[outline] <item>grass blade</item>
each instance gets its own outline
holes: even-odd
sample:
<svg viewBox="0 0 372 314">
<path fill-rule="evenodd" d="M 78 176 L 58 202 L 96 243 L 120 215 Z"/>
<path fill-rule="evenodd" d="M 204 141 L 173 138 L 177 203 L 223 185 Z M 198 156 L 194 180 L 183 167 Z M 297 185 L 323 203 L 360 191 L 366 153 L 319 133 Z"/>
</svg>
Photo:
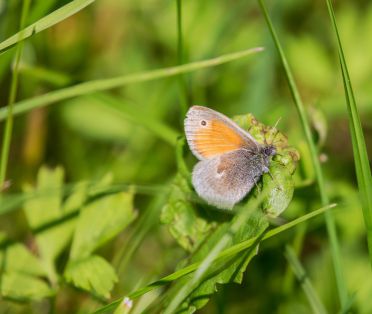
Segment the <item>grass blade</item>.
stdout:
<svg viewBox="0 0 372 314">
<path fill-rule="evenodd" d="M 23 29 L 19 32 L 0 43 L 0 54 L 9 49 L 16 44 L 21 41 L 32 36 L 33 35 L 53 26 L 83 9 L 95 1 L 96 0 L 75 0 L 72 1 L 48 15 L 42 18 L 34 23 Z"/>
<path fill-rule="evenodd" d="M 153 282 L 148 285 L 133 292 L 127 296 L 131 299 L 135 299 L 152 290 L 160 287 L 167 284 L 195 271 L 200 265 L 200 263 L 194 263 L 179 270 L 169 275 L 164 277 L 157 281 Z M 276 235 L 296 226 L 297 225 L 321 214 L 336 206 L 336 204 L 331 204 L 316 210 L 315 210 L 292 221 L 283 225 L 270 230 L 262 237 L 262 241 L 270 238 L 276 236 Z M 218 254 L 214 261 L 232 256 L 237 254 L 249 248 L 257 241 L 258 237 L 256 237 L 235 245 L 225 250 Z M 117 305 L 119 305 L 123 298 L 121 298 L 101 308 L 97 309 L 94 313 L 106 313 L 113 310 Z"/>
<path fill-rule="evenodd" d="M 74 97 L 111 89 L 129 84 L 142 82 L 178 75 L 178 74 L 190 72 L 204 68 L 212 67 L 245 57 L 251 54 L 262 51 L 263 47 L 257 47 L 229 54 L 227 54 L 214 58 L 173 67 L 166 68 L 143 72 L 135 74 L 127 75 L 106 79 L 89 81 L 69 87 L 61 89 L 36 97 L 16 103 L 14 109 L 14 115 L 18 115 L 29 111 L 36 108 L 44 107 L 53 103 Z M 0 110 L 0 121 L 5 119 L 6 114 L 6 109 L 2 108 Z"/>
<path fill-rule="evenodd" d="M 264 16 L 283 65 L 292 96 L 294 100 L 296 107 L 303 129 L 309 149 L 311 154 L 311 158 L 319 190 L 321 202 L 323 206 L 329 203 L 328 197 L 326 193 L 323 174 L 318 156 L 318 152 L 312 136 L 310 126 L 305 109 L 303 104 L 286 57 L 280 43 L 277 35 L 270 18 L 263 0 L 258 0 Z M 342 308 L 347 303 L 348 297 L 347 287 L 341 262 L 341 256 L 334 218 L 331 212 L 325 212 L 325 218 L 330 245 L 336 281 L 340 302 Z"/>
<path fill-rule="evenodd" d="M 13 127 L 13 113 L 14 103 L 16 98 L 18 86 L 18 78 L 19 66 L 23 48 L 23 42 L 20 42 L 16 48 L 14 65 L 12 71 L 12 76 L 9 97 L 8 102 L 8 106 L 4 108 L 7 114 L 6 121 L 4 129 L 3 141 L 2 146 L 0 166 L 0 190 L 4 185 L 5 181 L 9 155 L 10 146 L 11 142 Z M 28 13 L 30 5 L 30 0 L 24 0 L 23 2 L 20 23 L 20 30 L 24 27 Z M 22 30 L 18 36 L 21 38 Z"/>
<path fill-rule="evenodd" d="M 362 127 L 349 74 L 338 29 L 331 0 L 326 0 L 328 10 L 331 21 L 337 40 L 337 45 L 344 87 L 346 102 L 349 118 L 349 122 L 355 165 L 359 191 L 361 196 L 362 209 L 367 233 L 367 239 L 371 266 L 372 268 L 372 184 L 371 170 Z"/>
<path fill-rule="evenodd" d="M 177 12 L 177 57 L 178 65 L 182 65 L 184 62 L 184 48 L 183 41 L 182 18 L 182 0 L 177 0 L 176 4 Z M 186 114 L 188 108 L 187 101 L 187 89 L 186 80 L 185 76 L 181 74 L 178 79 L 179 91 L 180 110 L 181 116 L 181 122 Z"/>
<path fill-rule="evenodd" d="M 288 261 L 301 285 L 301 286 L 305 293 L 312 309 L 314 313 L 321 314 L 326 314 L 327 312 L 324 306 L 320 300 L 316 292 L 303 267 L 297 257 L 295 252 L 291 247 L 287 245 L 285 249 L 285 256 Z"/>
<path fill-rule="evenodd" d="M 146 115 L 146 113 L 141 111 L 138 107 L 132 104 L 114 97 L 106 93 L 105 93 L 95 95 L 97 99 L 110 106 L 109 108 L 116 114 L 137 124 L 142 126 L 153 133 L 156 136 L 165 141 L 171 145 L 175 146 L 176 144 L 177 138 L 180 134 L 174 129 L 161 121 L 155 119 Z"/>
</svg>

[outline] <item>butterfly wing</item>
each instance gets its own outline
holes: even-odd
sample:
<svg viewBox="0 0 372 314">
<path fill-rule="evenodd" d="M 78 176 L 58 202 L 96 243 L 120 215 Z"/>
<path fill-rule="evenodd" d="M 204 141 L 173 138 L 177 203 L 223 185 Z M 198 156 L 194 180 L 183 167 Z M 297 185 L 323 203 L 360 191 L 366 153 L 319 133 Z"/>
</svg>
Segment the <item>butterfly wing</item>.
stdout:
<svg viewBox="0 0 372 314">
<path fill-rule="evenodd" d="M 253 187 L 263 173 L 261 156 L 252 151 L 248 151 L 244 149 L 240 149 L 223 154 L 212 158 L 199 161 L 193 170 L 192 179 L 193 184 L 198 195 L 210 204 L 222 209 L 230 209 L 246 195 Z"/>
<path fill-rule="evenodd" d="M 187 140 L 190 148 L 196 157 L 201 160 L 211 158 L 220 155 L 224 153 L 243 148 L 257 150 L 259 144 L 256 141 L 250 134 L 242 129 L 235 123 L 224 115 L 206 107 L 198 106 L 192 106 L 189 110 L 186 116 L 185 123 L 185 131 Z"/>
</svg>

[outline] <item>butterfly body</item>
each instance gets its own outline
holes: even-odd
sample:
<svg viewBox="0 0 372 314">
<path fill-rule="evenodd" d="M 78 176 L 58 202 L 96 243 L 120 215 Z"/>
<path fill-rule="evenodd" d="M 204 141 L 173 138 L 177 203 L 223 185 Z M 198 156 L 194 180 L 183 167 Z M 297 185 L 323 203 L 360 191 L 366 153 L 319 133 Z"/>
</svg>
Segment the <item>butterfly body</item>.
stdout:
<svg viewBox="0 0 372 314">
<path fill-rule="evenodd" d="M 227 117 L 209 108 L 198 106 L 193 106 L 189 110 L 186 116 L 185 123 L 185 131 L 187 140 L 190 148 L 196 157 L 200 160 L 193 169 L 192 180 L 193 184 L 198 195 L 204 199 L 210 204 L 222 209 L 230 209 L 246 195 L 252 189 L 263 174 L 268 172 L 271 158 L 276 152 L 274 145 L 263 145 L 258 143 L 249 133 L 245 131 Z"/>
</svg>

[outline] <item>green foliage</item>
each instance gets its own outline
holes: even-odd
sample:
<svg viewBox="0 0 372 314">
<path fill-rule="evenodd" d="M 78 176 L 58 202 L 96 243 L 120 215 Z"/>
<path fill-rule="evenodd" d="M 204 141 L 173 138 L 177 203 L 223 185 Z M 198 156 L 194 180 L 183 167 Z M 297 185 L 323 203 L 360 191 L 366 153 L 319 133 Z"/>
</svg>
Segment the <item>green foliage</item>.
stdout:
<svg viewBox="0 0 372 314">
<path fill-rule="evenodd" d="M 370 30 L 372 25 L 372 4 L 368 2 L 341 2 L 333 9 L 331 1 L 237 1 L 232 4 L 225 1 L 169 1 L 20 0 L 0 2 L 0 121 L 5 124 L 2 140 L 0 171 L 0 312 L 9 313 L 134 313 L 189 313 L 194 311 L 206 313 L 371 313 L 372 275 L 366 241 L 370 228 L 370 156 L 372 99 L 370 74 L 372 70 Z M 216 210 L 196 196 L 190 178 L 190 171 L 195 162 L 182 136 L 184 115 L 190 105 L 205 105 L 232 117 L 261 143 L 273 143 L 279 151 L 270 164 L 270 173 L 264 175 L 246 198 L 231 211 Z M 291 105 L 290 92 L 296 106 Z"/>
<path fill-rule="evenodd" d="M 88 256 L 98 248 L 111 239 L 132 222 L 135 217 L 132 207 L 133 198 L 133 194 L 129 192 L 130 193 L 120 193 L 103 197 L 92 203 L 88 203 L 80 213 L 75 230 L 71 250 L 70 256 L 72 260 L 84 258 Z"/>
<path fill-rule="evenodd" d="M 106 260 L 99 256 L 95 255 L 92 255 L 72 260 L 67 266 L 64 275 L 66 281 L 72 284 L 76 287 L 89 292 L 99 297 L 108 299 L 110 296 L 110 291 L 112 290 L 114 283 L 118 281 L 118 279 L 114 269 Z"/>
<path fill-rule="evenodd" d="M 40 260 L 36 257 L 23 245 L 19 243 L 12 243 L 7 239 L 4 236 L 1 241 L 1 246 L 6 248 L 0 252 L 0 265 L 2 265 L 1 295 L 7 298 L 22 301 L 26 301 L 45 298 L 54 294 L 53 289 L 41 278 L 47 275 L 45 268 Z"/>
<path fill-rule="evenodd" d="M 111 182 L 111 177 L 107 176 L 100 182 L 89 186 L 85 183 L 77 184 L 70 195 L 64 199 L 63 186 L 64 172 L 61 167 L 50 169 L 43 167 L 39 170 L 36 188 L 29 186 L 25 190 L 38 196 L 26 201 L 24 205 L 25 215 L 32 230 L 35 234 L 35 243 L 39 257 L 34 256 L 22 245 L 18 243 L 12 243 L 3 239 L 5 249 L 0 253 L 0 259 L 3 271 L 2 282 L 2 294 L 8 298 L 20 300 L 36 300 L 53 295 L 60 282 L 60 275 L 56 269 L 57 259 L 72 241 L 69 257 L 64 274 L 65 280 L 76 287 L 87 291 L 100 298 L 109 298 L 113 285 L 117 280 L 117 276 L 112 266 L 105 259 L 92 253 L 113 238 L 130 224 L 136 216 L 132 206 L 133 200 L 133 192 L 122 192 L 91 199 Z M 50 285 L 41 278 L 47 277 Z"/>
</svg>

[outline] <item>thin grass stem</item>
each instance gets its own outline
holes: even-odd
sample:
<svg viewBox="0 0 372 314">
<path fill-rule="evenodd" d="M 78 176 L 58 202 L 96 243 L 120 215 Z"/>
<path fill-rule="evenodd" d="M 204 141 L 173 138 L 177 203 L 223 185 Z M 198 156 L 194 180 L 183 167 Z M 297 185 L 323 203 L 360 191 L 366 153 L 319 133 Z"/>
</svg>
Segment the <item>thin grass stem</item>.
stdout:
<svg viewBox="0 0 372 314">
<path fill-rule="evenodd" d="M 365 141 L 362 127 L 351 81 L 339 33 L 331 0 L 326 0 L 327 7 L 334 32 L 336 36 L 338 52 L 343 81 L 345 96 L 349 119 L 349 125 L 352 142 L 358 186 L 361 197 L 361 202 L 367 235 L 367 241 L 369 250 L 370 262 L 372 268 L 372 184 L 371 170 Z"/>
<path fill-rule="evenodd" d="M 263 51 L 263 47 L 257 47 L 229 54 L 227 54 L 211 59 L 190 63 L 178 66 L 160 69 L 106 79 L 89 81 L 65 88 L 50 92 L 40 96 L 18 102 L 14 104 L 13 114 L 18 115 L 29 111 L 35 108 L 40 108 L 67 99 L 100 91 L 108 90 L 134 83 L 138 83 L 177 75 L 194 71 L 205 68 L 212 67 L 245 57 L 251 54 Z M 6 115 L 6 109 L 2 108 L 0 110 L 0 121 L 5 119 Z"/>
<path fill-rule="evenodd" d="M 269 29 L 283 65 L 292 96 L 294 100 L 296 107 L 303 129 L 308 146 L 311 154 L 311 158 L 320 195 L 321 202 L 323 206 L 330 202 L 326 193 L 325 183 L 323 174 L 318 156 L 317 148 L 312 137 L 310 126 L 304 106 L 287 60 L 276 32 L 269 16 L 263 0 L 258 0 Z M 332 259 L 340 302 L 342 307 L 347 303 L 348 297 L 347 287 L 341 260 L 340 248 L 336 230 L 336 226 L 332 212 L 325 212 L 325 220 L 330 244 Z"/>
<path fill-rule="evenodd" d="M 6 121 L 4 131 L 2 147 L 0 165 L 0 189 L 4 185 L 6 177 L 9 155 L 10 146 L 12 137 L 13 125 L 13 113 L 14 103 L 16 98 L 18 86 L 18 79 L 20 59 L 21 59 L 23 48 L 23 42 L 19 42 L 16 48 L 14 63 L 12 71 L 12 77 L 9 96 L 8 102 L 8 106 L 5 108 L 6 112 Z M 30 5 L 30 0 L 24 0 L 23 2 L 20 21 L 20 29 L 23 29 L 27 18 Z"/>
<path fill-rule="evenodd" d="M 300 284 L 303 290 L 314 313 L 319 314 L 326 314 L 327 312 L 310 280 L 304 268 L 298 258 L 296 253 L 291 246 L 287 245 L 285 249 L 285 256 L 290 265 Z"/>
<path fill-rule="evenodd" d="M 176 0 L 177 14 L 177 57 L 178 65 L 182 65 L 184 62 L 184 50 L 183 39 L 182 16 L 182 0 Z M 185 77 L 183 74 L 180 74 L 178 78 L 179 90 L 179 96 L 181 116 L 182 121 L 186 113 L 188 108 L 187 101 L 187 89 Z"/>
</svg>

